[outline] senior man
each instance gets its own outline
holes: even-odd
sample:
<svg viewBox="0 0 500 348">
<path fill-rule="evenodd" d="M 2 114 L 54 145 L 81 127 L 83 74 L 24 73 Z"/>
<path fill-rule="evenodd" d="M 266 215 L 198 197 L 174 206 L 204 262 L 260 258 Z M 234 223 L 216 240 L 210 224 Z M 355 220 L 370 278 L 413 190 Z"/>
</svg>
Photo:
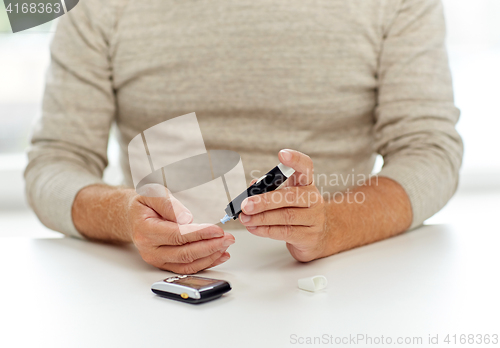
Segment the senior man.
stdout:
<svg viewBox="0 0 500 348">
<path fill-rule="evenodd" d="M 181 236 L 176 223 L 191 224 L 192 218 L 187 210 L 177 222 L 172 206 L 179 203 L 165 198 L 139 196 L 133 188 L 126 152 L 129 141 L 143 130 L 161 122 L 196 110 L 207 148 L 235 150 L 240 154 L 250 182 L 252 170 L 264 173 L 279 161 L 297 170 L 285 189 L 246 199 L 239 221 L 253 234 L 285 241 L 292 256 L 300 261 L 309 261 L 380 240 L 418 226 L 444 206 L 455 191 L 462 157 L 462 141 L 454 128 L 460 112 L 455 108 L 445 46 L 445 28 L 441 1 L 433 0 L 212 1 L 164 1 L 86 0 L 60 19 L 51 48 L 51 59 L 43 105 L 43 114 L 34 131 L 25 176 L 29 202 L 42 222 L 48 227 L 71 236 L 102 241 L 135 243 L 144 260 L 157 267 L 179 273 L 194 273 L 229 260 L 228 247 L 236 240 L 216 224 Z M 107 186 L 101 179 L 107 163 L 107 146 L 111 124 L 117 124 L 124 178 L 124 186 Z M 377 153 L 384 157 L 384 166 L 377 178 L 369 178 Z M 350 176 L 364 176 L 367 180 L 351 182 Z M 333 183 L 322 178 L 344 178 Z M 277 199 L 276 195 L 288 195 L 289 199 Z"/>
</svg>

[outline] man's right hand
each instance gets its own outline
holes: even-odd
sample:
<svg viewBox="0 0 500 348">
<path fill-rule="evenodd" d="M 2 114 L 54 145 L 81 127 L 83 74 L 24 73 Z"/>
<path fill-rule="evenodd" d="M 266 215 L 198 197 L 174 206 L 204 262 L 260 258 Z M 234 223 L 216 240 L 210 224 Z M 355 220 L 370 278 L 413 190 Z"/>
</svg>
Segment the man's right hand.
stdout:
<svg viewBox="0 0 500 348">
<path fill-rule="evenodd" d="M 229 246 L 235 242 L 234 236 L 223 231 L 221 227 L 214 225 L 191 224 L 192 215 L 180 202 L 171 196 L 163 186 L 159 185 L 154 189 L 158 192 L 160 186 L 164 192 L 151 195 L 151 191 L 143 195 L 136 194 L 135 190 L 112 187 L 104 185 L 93 185 L 83 189 L 78 193 L 73 206 L 72 215 L 75 226 L 81 234 L 90 239 L 103 241 L 120 242 L 132 241 L 137 247 L 144 261 L 158 268 L 181 274 L 192 274 L 208 268 L 216 266 L 228 260 L 230 256 L 226 251 Z M 181 235 L 178 224 L 185 225 L 182 230 L 192 228 L 193 232 Z"/>
<path fill-rule="evenodd" d="M 207 268 L 216 266 L 228 260 L 230 256 L 226 251 L 229 246 L 235 242 L 234 236 L 223 231 L 219 226 L 207 224 L 206 225 L 190 224 L 193 218 L 190 212 L 176 199 L 168 193 L 167 189 L 156 184 L 157 197 L 136 195 L 132 197 L 129 207 L 129 220 L 131 228 L 131 239 L 137 247 L 143 259 L 148 263 L 159 268 L 181 274 L 192 274 Z M 183 227 L 194 231 L 181 236 L 178 224 L 187 225 Z M 160 193 L 159 189 L 165 191 Z"/>
</svg>

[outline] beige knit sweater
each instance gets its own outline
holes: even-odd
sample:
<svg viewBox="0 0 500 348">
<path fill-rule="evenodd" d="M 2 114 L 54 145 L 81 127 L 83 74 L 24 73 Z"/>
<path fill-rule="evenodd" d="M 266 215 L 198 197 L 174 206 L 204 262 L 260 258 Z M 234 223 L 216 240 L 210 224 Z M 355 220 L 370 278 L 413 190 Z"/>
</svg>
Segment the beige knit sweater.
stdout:
<svg viewBox="0 0 500 348">
<path fill-rule="evenodd" d="M 79 237 L 71 218 L 71 207 L 77 193 L 85 186 L 100 182 L 107 163 L 107 146 L 110 127 L 115 122 L 118 127 L 125 184 L 132 185 L 127 160 L 127 146 L 132 137 L 159 122 L 196 111 L 207 149 L 231 149 L 241 154 L 249 182 L 253 169 L 263 173 L 277 164 L 277 152 L 283 148 L 292 148 L 310 155 L 314 162 L 316 175 L 324 175 L 317 183 L 326 192 L 343 190 L 352 184 L 352 175 L 357 179 L 370 173 L 377 153 L 383 155 L 385 164 L 380 174 L 399 182 L 410 196 L 414 228 L 445 205 L 456 189 L 462 154 L 462 142 L 454 127 L 460 114 L 454 105 L 450 75 L 444 43 L 445 31 L 442 6 L 439 0 L 249 0 L 233 1 L 205 0 L 109 1 L 85 0 L 61 19 L 51 47 L 52 61 L 47 77 L 42 116 L 34 130 L 25 177 L 28 200 L 42 222 L 52 229 Z"/>
</svg>

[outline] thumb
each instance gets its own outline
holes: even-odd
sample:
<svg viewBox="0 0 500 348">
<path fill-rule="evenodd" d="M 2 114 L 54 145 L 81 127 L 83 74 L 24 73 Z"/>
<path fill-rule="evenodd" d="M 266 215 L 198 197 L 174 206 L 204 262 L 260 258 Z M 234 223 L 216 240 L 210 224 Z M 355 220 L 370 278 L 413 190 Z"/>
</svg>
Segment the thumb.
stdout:
<svg viewBox="0 0 500 348">
<path fill-rule="evenodd" d="M 293 150 L 289 149 L 284 149 L 279 152 L 279 158 L 282 163 L 287 166 L 295 169 L 295 173 L 289 178 L 293 180 L 287 180 L 284 186 L 305 186 L 309 185 L 313 183 L 313 178 L 314 168 L 313 163 L 310 157 L 298 151 Z"/>
<path fill-rule="evenodd" d="M 147 184 L 137 189 L 137 193 L 141 196 L 141 202 L 152 209 L 165 220 L 175 222 L 181 224 L 190 224 L 193 220 L 193 215 L 180 201 L 173 196 L 167 188 L 159 184 Z"/>
</svg>

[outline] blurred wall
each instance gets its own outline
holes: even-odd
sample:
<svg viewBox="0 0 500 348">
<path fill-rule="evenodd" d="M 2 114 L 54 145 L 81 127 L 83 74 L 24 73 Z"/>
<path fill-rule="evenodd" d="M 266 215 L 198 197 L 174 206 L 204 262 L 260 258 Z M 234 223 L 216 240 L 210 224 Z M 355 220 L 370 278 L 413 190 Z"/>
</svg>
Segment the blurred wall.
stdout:
<svg viewBox="0 0 500 348">
<path fill-rule="evenodd" d="M 465 144 L 465 154 L 460 186 L 462 192 L 480 192 L 496 190 L 500 191 L 500 157 L 496 150 L 500 150 L 498 143 L 500 124 L 500 105 L 497 101 L 499 91 L 500 67 L 500 0 L 443 0 L 448 28 L 448 46 L 457 106 L 463 111 L 458 127 Z M 0 211 L 15 210 L 23 210 L 27 208 L 24 198 L 22 173 L 26 160 L 24 152 L 28 144 L 30 127 L 34 119 L 39 116 L 44 83 L 44 75 L 49 63 L 49 46 L 56 23 L 54 22 L 16 34 L 9 33 L 10 29 L 2 2 L 0 2 Z M 106 172 L 106 180 L 111 183 L 119 183 L 120 177 L 117 162 L 118 147 L 112 136 L 109 152 L 111 166 Z"/>
</svg>

